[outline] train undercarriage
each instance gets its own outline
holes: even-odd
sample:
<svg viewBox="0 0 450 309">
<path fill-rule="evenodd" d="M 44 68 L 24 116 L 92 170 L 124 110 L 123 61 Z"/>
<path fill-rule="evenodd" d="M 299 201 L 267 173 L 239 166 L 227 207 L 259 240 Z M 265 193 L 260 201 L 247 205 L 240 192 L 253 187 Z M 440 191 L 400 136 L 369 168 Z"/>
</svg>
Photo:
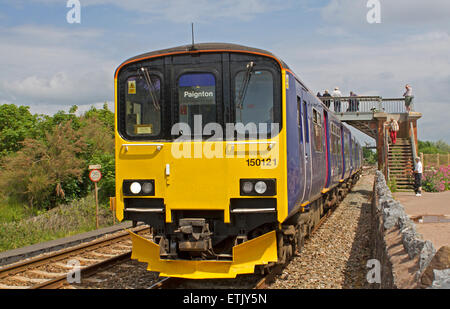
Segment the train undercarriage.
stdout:
<svg viewBox="0 0 450 309">
<path fill-rule="evenodd" d="M 134 258 L 144 257 L 149 264 L 149 270 L 165 269 L 164 261 L 170 262 L 173 267 L 179 263 L 179 268 L 184 267 L 183 274 L 187 265 L 193 266 L 192 273 L 204 268 L 197 276 L 202 279 L 205 273 L 214 274 L 219 278 L 221 272 L 232 277 L 240 273 L 264 272 L 271 266 L 275 264 L 285 264 L 296 254 L 300 254 L 305 240 L 313 233 L 329 210 L 337 206 L 344 198 L 359 178 L 360 174 L 356 172 L 351 178 L 326 192 L 305 207 L 300 208 L 284 222 L 280 226 L 276 220 L 276 213 L 264 213 L 232 216 L 231 220 L 234 224 L 224 224 L 223 215 L 216 211 L 185 211 L 173 212 L 172 224 L 165 224 L 161 219 L 158 224 L 155 219 L 145 222 L 152 227 L 153 237 L 152 241 L 145 244 L 133 235 L 133 252 Z M 164 274 L 168 276 L 177 276 L 177 271 Z M 255 262 L 254 256 L 258 256 L 259 260 Z M 235 271 L 229 271 L 235 265 Z M 236 261 L 241 261 L 236 267 Z M 149 247 L 152 242 L 155 246 Z M 188 261 L 192 264 L 182 263 Z M 128 217 L 133 220 L 133 215 Z M 140 249 L 134 247 L 139 245 Z"/>
</svg>

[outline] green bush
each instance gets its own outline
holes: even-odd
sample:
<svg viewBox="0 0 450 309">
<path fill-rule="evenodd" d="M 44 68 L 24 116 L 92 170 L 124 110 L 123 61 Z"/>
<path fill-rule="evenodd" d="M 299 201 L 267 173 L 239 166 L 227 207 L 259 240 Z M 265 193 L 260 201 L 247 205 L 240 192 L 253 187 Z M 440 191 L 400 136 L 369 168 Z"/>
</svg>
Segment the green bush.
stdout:
<svg viewBox="0 0 450 309">
<path fill-rule="evenodd" d="M 367 148 L 363 147 L 363 157 L 366 163 L 370 165 L 374 165 L 377 164 L 377 152 L 372 150 L 372 149 Z"/>
<path fill-rule="evenodd" d="M 387 184 L 389 188 L 392 193 L 397 192 L 398 188 L 397 185 L 397 181 L 395 177 L 393 177 L 389 179 Z"/>
<path fill-rule="evenodd" d="M 80 116 L 75 115 L 77 107 L 73 106 L 68 113 L 61 111 L 52 116 L 30 114 L 27 107 L 17 107 L 13 105 L 0 105 L 0 198 L 4 201 L 12 199 L 28 205 L 32 214 L 41 209 L 49 209 L 62 203 L 66 203 L 86 196 L 92 189 L 92 183 L 88 177 L 88 164 L 101 164 L 103 177 L 99 184 L 100 188 L 99 193 L 102 201 L 106 201 L 109 196 L 113 196 L 115 191 L 114 142 L 114 113 L 108 110 L 106 103 L 102 109 L 91 108 L 88 112 Z M 3 141 L 3 136 L 8 136 L 8 141 Z"/>
</svg>

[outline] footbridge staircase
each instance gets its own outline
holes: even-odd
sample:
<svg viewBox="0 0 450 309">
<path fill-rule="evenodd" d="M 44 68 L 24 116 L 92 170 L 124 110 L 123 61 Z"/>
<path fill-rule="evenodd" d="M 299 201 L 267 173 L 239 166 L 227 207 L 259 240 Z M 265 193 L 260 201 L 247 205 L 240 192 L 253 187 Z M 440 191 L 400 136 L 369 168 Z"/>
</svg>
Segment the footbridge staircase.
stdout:
<svg viewBox="0 0 450 309">
<path fill-rule="evenodd" d="M 406 111 L 405 102 L 405 98 L 383 98 L 379 96 L 354 96 L 350 97 L 319 97 L 339 119 L 371 137 L 375 139 L 378 159 L 378 169 L 382 171 L 387 179 L 396 186 L 399 191 L 408 190 L 413 190 L 413 178 L 412 171 L 414 167 L 414 159 L 418 156 L 417 149 L 418 142 L 417 135 L 417 120 L 421 118 L 423 114 L 413 111 Z M 392 119 L 393 118 L 399 123 L 399 130 L 397 133 L 397 142 L 393 144 L 389 136 L 389 126 L 385 125 Z"/>
</svg>

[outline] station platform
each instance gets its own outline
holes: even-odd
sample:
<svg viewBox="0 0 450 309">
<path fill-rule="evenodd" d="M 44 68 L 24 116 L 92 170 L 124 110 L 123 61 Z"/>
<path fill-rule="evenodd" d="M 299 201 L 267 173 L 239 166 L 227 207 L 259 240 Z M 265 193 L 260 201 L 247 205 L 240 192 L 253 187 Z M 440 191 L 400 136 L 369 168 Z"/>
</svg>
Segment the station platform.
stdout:
<svg viewBox="0 0 450 309">
<path fill-rule="evenodd" d="M 108 227 L 79 234 L 64 238 L 57 239 L 28 246 L 11 250 L 0 252 L 0 267 L 5 265 L 10 264 L 29 258 L 42 254 L 63 249 L 69 247 L 71 247 L 86 242 L 91 241 L 109 234 L 115 233 L 122 230 L 127 229 L 132 227 L 132 221 L 125 221 L 125 222 Z"/>
<path fill-rule="evenodd" d="M 422 197 L 416 197 L 414 192 L 397 192 L 393 193 L 394 198 L 403 205 L 408 216 L 415 221 L 416 228 L 418 233 L 422 234 L 425 240 L 430 240 L 438 251 L 441 246 L 450 246 L 450 191 L 436 193 L 422 192 Z"/>
</svg>

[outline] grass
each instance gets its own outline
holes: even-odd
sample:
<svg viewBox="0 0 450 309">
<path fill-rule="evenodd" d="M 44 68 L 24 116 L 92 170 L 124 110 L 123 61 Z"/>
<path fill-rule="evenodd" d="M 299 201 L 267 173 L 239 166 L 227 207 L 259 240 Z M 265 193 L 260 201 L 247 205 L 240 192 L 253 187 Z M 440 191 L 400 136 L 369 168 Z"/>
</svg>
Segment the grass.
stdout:
<svg viewBox="0 0 450 309">
<path fill-rule="evenodd" d="M 14 222 L 19 221 L 25 218 L 30 216 L 30 211 L 21 203 L 11 199 L 7 200 L 0 200 L 0 225 L 1 223 L 10 222 Z"/>
<path fill-rule="evenodd" d="M 5 210 L 4 204 L 0 209 L 0 251 L 5 251 L 59 238 L 65 237 L 97 229 L 95 216 L 96 212 L 95 201 L 93 193 L 85 198 L 72 202 L 71 204 L 59 206 L 39 215 L 27 218 L 26 210 L 23 214 L 18 208 L 19 205 L 12 206 L 10 210 Z M 99 205 L 99 226 L 100 228 L 112 225 L 113 221 L 112 213 L 107 205 Z"/>
<path fill-rule="evenodd" d="M 390 190 L 392 193 L 397 192 L 397 182 L 395 177 L 392 177 L 388 182 L 388 186 Z"/>
</svg>

